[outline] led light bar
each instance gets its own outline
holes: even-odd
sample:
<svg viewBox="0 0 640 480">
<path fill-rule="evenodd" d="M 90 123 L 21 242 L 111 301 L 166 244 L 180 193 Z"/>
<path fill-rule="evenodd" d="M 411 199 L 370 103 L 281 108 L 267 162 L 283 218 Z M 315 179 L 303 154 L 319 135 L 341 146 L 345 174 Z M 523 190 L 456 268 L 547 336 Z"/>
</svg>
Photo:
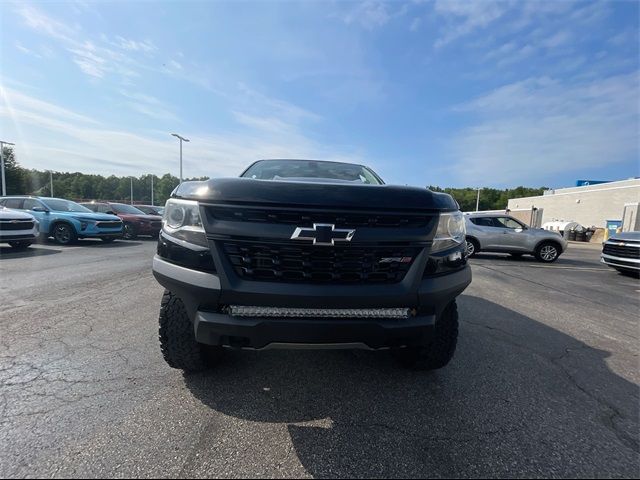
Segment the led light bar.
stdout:
<svg viewBox="0 0 640 480">
<path fill-rule="evenodd" d="M 383 318 L 404 319 L 409 318 L 412 314 L 412 310 L 408 308 L 377 308 L 369 309 L 365 308 L 359 309 L 327 309 L 303 308 L 244 306 L 231 305 L 227 308 L 230 315 L 238 317 L 268 317 L 291 318 Z"/>
</svg>

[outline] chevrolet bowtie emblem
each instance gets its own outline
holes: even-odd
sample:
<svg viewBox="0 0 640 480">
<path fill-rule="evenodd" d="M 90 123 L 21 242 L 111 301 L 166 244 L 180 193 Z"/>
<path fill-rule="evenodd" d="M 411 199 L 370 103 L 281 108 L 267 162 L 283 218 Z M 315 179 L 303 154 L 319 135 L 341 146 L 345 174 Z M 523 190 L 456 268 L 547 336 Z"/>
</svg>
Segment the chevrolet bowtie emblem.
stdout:
<svg viewBox="0 0 640 480">
<path fill-rule="evenodd" d="M 334 224 L 318 224 L 314 223 L 313 228 L 298 227 L 297 226 L 290 239 L 297 240 L 312 240 L 314 245 L 322 245 L 333 246 L 337 242 L 350 242 L 355 233 L 355 229 L 336 229 Z"/>
</svg>

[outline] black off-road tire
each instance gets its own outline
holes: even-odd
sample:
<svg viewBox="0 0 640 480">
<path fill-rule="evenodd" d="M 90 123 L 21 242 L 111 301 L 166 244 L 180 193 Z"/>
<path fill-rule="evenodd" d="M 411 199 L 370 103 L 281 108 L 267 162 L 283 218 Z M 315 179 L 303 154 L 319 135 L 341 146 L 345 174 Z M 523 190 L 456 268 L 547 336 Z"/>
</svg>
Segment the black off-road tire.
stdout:
<svg viewBox="0 0 640 480">
<path fill-rule="evenodd" d="M 405 367 L 417 370 L 432 370 L 439 369 L 447 365 L 453 357 L 456 349 L 458 334 L 458 315 L 456 303 L 454 299 L 445 309 L 437 319 L 432 339 L 428 345 L 413 347 L 407 347 L 396 350 L 396 355 Z"/>
<path fill-rule="evenodd" d="M 213 347 L 198 343 L 195 338 L 193 325 L 189 318 L 183 302 L 169 291 L 165 291 L 162 299 L 159 320 L 159 338 L 163 356 L 168 365 L 173 368 L 180 369 L 186 372 L 196 372 L 204 370 L 212 366 L 221 354 L 222 347 Z"/>
<path fill-rule="evenodd" d="M 18 250 L 18 251 L 27 249 L 32 243 L 32 241 L 10 241 L 9 244 L 14 250 Z"/>
</svg>

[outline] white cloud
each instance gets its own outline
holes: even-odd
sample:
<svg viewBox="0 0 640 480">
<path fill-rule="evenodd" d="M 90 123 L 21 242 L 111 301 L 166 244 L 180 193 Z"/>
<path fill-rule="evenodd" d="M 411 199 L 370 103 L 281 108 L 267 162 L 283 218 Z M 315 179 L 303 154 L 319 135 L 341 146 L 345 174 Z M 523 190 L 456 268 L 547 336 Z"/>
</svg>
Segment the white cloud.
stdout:
<svg viewBox="0 0 640 480">
<path fill-rule="evenodd" d="M 137 41 L 129 39 L 126 39 L 120 36 L 117 36 L 117 45 L 124 50 L 145 52 L 146 53 L 150 53 L 157 50 L 157 47 L 152 42 L 148 40 L 142 41 Z"/>
<path fill-rule="evenodd" d="M 109 175 L 175 172 L 177 151 L 175 140 L 166 132 L 136 132 L 106 125 L 68 110 L 8 88 L 2 88 L 0 102 L 0 124 L 4 132 L 15 141 L 18 159 L 25 167 L 32 168 L 79 171 Z M 305 136 L 295 125 L 282 118 L 261 117 L 235 111 L 235 118 L 243 128 L 214 134 L 205 132 L 182 132 L 192 140 L 184 149 L 186 176 L 236 176 L 247 164 L 260 158 L 275 157 L 310 157 L 357 161 L 361 159 L 348 148 L 327 147 Z M 144 108 L 158 108 L 160 101 L 146 94 L 126 93 Z M 293 107 L 273 101 L 276 106 L 300 114 Z"/>
<path fill-rule="evenodd" d="M 638 74 L 629 74 L 577 84 L 568 84 L 546 77 L 530 79 L 503 86 L 457 109 L 479 117 L 477 124 L 462 131 L 453 141 L 452 153 L 456 161 L 456 167 L 463 181 L 496 185 L 524 181 L 534 183 L 548 179 L 556 174 L 637 159 L 639 154 L 637 137 L 640 115 L 638 101 L 640 94 Z"/>
<path fill-rule="evenodd" d="M 178 118 L 165 104 L 155 97 L 145 94 L 123 90 L 118 92 L 127 99 L 126 105 L 135 111 L 156 120 L 168 120 L 176 122 L 180 122 Z"/>
<path fill-rule="evenodd" d="M 392 17 L 385 3 L 378 1 L 367 1 L 357 4 L 357 6 L 343 16 L 343 21 L 349 25 L 356 23 L 368 29 L 371 29 L 385 25 Z"/>
<path fill-rule="evenodd" d="M 437 0 L 434 6 L 434 11 L 446 20 L 444 31 L 440 38 L 435 43 L 435 48 L 441 48 L 461 37 L 468 35 L 477 30 L 485 28 L 501 17 L 508 11 L 510 4 L 503 1 L 481 1 L 451 0 Z"/>
</svg>

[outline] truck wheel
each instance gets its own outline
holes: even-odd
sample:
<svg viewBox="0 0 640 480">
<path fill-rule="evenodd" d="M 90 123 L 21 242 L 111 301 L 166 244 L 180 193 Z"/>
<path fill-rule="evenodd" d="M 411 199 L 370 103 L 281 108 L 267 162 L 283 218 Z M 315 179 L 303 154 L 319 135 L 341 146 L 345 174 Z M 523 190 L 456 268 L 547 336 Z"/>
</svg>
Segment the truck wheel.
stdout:
<svg viewBox="0 0 640 480">
<path fill-rule="evenodd" d="M 8 243 L 13 249 L 18 250 L 24 250 L 28 248 L 32 243 L 31 241 L 12 241 Z"/>
<path fill-rule="evenodd" d="M 454 299 L 445 309 L 439 317 L 436 322 L 432 338 L 428 344 L 423 346 L 402 348 L 396 351 L 398 357 L 404 366 L 410 368 L 418 370 L 432 370 L 441 368 L 447 365 L 453 357 L 457 345 L 458 329 L 458 315 L 456 303 Z"/>
<path fill-rule="evenodd" d="M 212 347 L 196 342 L 193 327 L 183 302 L 169 291 L 165 291 L 162 299 L 159 320 L 159 337 L 163 356 L 168 365 L 173 368 L 180 369 L 186 372 L 195 372 L 204 370 L 215 362 L 220 355 L 222 347 Z"/>
<path fill-rule="evenodd" d="M 54 225 L 53 230 L 53 236 L 55 241 L 59 244 L 64 245 L 68 245 L 74 243 L 77 239 L 77 235 L 73 227 L 65 223 L 59 223 Z"/>
<path fill-rule="evenodd" d="M 544 242 L 538 246 L 535 252 L 535 256 L 537 260 L 546 263 L 551 263 L 556 261 L 560 255 L 560 251 L 556 243 L 550 242 Z"/>
</svg>

